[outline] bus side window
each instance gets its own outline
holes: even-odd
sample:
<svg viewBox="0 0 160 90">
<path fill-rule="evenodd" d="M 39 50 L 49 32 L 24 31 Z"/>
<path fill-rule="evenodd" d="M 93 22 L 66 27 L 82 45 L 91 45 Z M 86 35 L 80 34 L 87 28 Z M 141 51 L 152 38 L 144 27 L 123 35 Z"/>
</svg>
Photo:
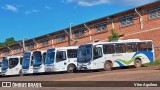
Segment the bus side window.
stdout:
<svg viewBox="0 0 160 90">
<path fill-rule="evenodd" d="M 43 64 L 45 64 L 46 55 L 46 51 L 44 54 L 43 52 Z"/>
<path fill-rule="evenodd" d="M 9 69 L 11 69 L 18 65 L 19 61 L 18 63 L 18 58 L 11 58 L 9 61 Z"/>
<path fill-rule="evenodd" d="M 137 47 L 136 43 L 128 43 L 127 46 L 127 52 L 137 52 Z"/>
<path fill-rule="evenodd" d="M 23 60 L 22 62 L 23 58 L 21 56 L 20 61 L 20 65 L 22 65 L 22 64 Z"/>
<path fill-rule="evenodd" d="M 67 49 L 67 54 L 68 58 L 77 58 L 77 49 L 69 49 L 68 51 Z"/>
<path fill-rule="evenodd" d="M 126 45 L 124 44 L 116 44 L 115 47 L 116 53 L 126 53 Z"/>
<path fill-rule="evenodd" d="M 114 45 L 103 45 L 103 53 L 106 54 L 114 54 L 115 53 L 115 49 Z"/>
<path fill-rule="evenodd" d="M 0 62 L 0 67 L 2 67 L 2 62 Z"/>
<path fill-rule="evenodd" d="M 56 61 L 58 62 L 66 60 L 66 52 L 64 51 L 57 51 L 56 56 Z"/>
<path fill-rule="evenodd" d="M 93 52 L 94 56 L 94 60 L 95 59 L 102 57 L 102 48 L 100 47 L 94 47 Z"/>
<path fill-rule="evenodd" d="M 145 42 L 141 42 L 143 43 L 138 43 L 138 51 L 147 51 L 147 43 Z"/>
<path fill-rule="evenodd" d="M 147 45 L 148 51 L 152 51 L 153 50 L 152 47 L 152 42 L 147 42 Z"/>
<path fill-rule="evenodd" d="M 33 56 L 31 56 L 31 66 L 33 66 Z"/>
</svg>

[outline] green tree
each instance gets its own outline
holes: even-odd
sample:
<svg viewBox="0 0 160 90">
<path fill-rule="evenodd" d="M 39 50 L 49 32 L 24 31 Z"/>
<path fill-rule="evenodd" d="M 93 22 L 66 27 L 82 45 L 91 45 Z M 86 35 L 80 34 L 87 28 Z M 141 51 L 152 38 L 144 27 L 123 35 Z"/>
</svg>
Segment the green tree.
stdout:
<svg viewBox="0 0 160 90">
<path fill-rule="evenodd" d="M 8 46 L 12 44 L 16 43 L 16 42 L 12 36 L 11 38 L 7 38 L 3 44 L 5 45 L 3 46 Z"/>
<path fill-rule="evenodd" d="M 3 43 L 0 42 L 0 48 L 3 47 Z"/>
<path fill-rule="evenodd" d="M 114 28 L 113 30 L 112 28 L 111 32 L 112 34 L 113 35 L 108 37 L 109 41 L 110 42 L 114 40 L 118 40 L 119 39 L 119 35 Z"/>
</svg>

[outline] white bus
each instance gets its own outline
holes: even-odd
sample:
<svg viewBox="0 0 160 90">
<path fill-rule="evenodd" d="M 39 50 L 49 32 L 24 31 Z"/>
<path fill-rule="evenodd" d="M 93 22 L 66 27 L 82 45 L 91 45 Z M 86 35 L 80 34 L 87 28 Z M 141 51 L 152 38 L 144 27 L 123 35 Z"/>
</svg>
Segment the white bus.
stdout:
<svg viewBox="0 0 160 90">
<path fill-rule="evenodd" d="M 22 65 L 22 69 L 23 75 L 32 74 L 33 74 L 33 52 L 29 51 L 25 51 L 27 52 L 24 52 Z"/>
<path fill-rule="evenodd" d="M 2 76 L 15 75 L 22 75 L 22 63 L 23 57 L 21 56 L 6 56 L 8 57 L 3 57 L 2 64 L 2 73 L 1 71 Z"/>
<path fill-rule="evenodd" d="M 74 72 L 77 68 L 77 52 L 78 46 L 71 46 L 69 47 L 64 47 L 56 48 L 48 49 L 46 55 L 45 68 L 46 72 L 55 72 L 64 71 L 68 71 L 70 73 Z"/>
<path fill-rule="evenodd" d="M 129 39 L 127 40 L 120 40 L 116 42 L 102 42 L 86 44 L 79 46 L 78 51 L 77 60 L 77 64 L 78 70 L 88 70 L 101 69 L 110 70 L 114 67 L 121 67 L 134 65 L 137 68 L 141 67 L 141 65 L 146 63 L 153 62 L 154 60 L 154 52 L 153 45 L 151 40 L 145 40 L 133 39 Z"/>
<path fill-rule="evenodd" d="M 33 73 L 41 73 L 45 72 L 45 63 L 46 51 L 34 51 L 33 54 Z"/>
</svg>

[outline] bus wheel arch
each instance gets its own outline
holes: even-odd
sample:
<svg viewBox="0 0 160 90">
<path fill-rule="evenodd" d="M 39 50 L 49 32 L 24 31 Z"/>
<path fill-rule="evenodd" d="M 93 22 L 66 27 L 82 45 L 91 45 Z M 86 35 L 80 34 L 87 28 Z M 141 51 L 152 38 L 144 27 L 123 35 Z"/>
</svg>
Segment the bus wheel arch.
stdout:
<svg viewBox="0 0 160 90">
<path fill-rule="evenodd" d="M 136 68 L 140 68 L 142 65 L 142 60 L 140 58 L 136 58 L 134 62 L 134 67 Z"/>
<path fill-rule="evenodd" d="M 113 66 L 113 64 L 111 60 L 106 60 L 104 64 L 104 70 L 107 71 L 111 71 Z"/>
<path fill-rule="evenodd" d="M 67 70 L 70 74 L 71 73 L 75 72 L 76 68 L 76 65 L 72 63 L 67 66 Z"/>
</svg>

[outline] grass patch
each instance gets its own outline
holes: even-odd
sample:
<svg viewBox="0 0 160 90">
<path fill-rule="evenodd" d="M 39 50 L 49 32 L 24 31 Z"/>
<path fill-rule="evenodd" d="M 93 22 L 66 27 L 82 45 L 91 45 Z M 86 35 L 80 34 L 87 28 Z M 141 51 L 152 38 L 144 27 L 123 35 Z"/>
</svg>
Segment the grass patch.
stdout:
<svg viewBox="0 0 160 90">
<path fill-rule="evenodd" d="M 160 60 L 156 60 L 153 62 L 149 62 L 151 63 L 144 64 L 144 66 L 159 66 L 160 64 Z"/>
</svg>

